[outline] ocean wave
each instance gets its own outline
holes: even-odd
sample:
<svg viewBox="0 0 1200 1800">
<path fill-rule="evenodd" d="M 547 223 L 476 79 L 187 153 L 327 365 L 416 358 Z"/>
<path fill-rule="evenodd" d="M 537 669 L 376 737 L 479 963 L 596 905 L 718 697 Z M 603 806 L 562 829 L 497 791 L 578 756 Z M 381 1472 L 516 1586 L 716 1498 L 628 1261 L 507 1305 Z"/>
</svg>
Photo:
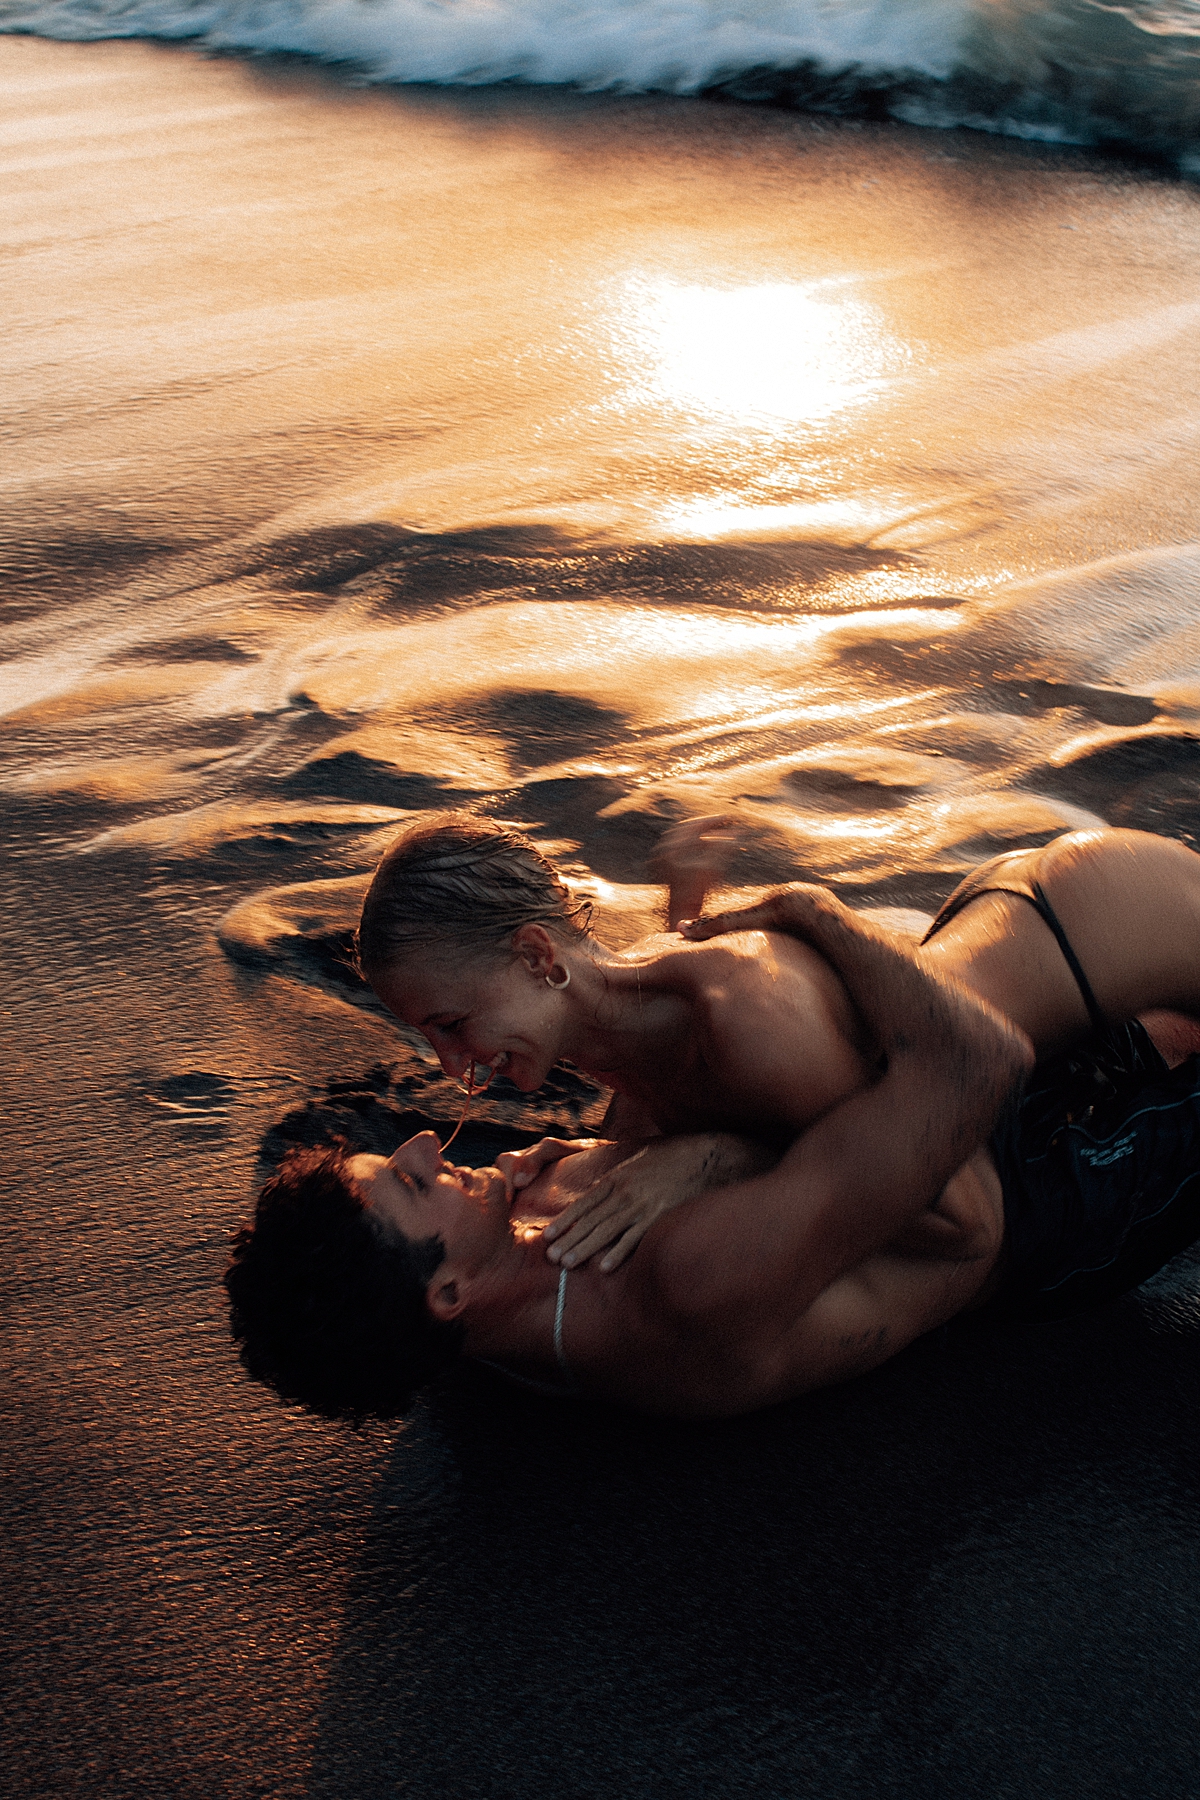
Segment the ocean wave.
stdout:
<svg viewBox="0 0 1200 1800">
<path fill-rule="evenodd" d="M 858 117 L 891 118 L 929 126 L 965 126 L 1044 140 L 1115 147 L 1167 159 L 1189 174 L 1200 174 L 1200 0 L 1147 0 L 1121 7 L 1088 0 L 768 0 L 0 0 L 0 30 L 72 40 L 137 37 L 192 41 L 214 50 L 303 54 L 353 67 L 362 79 L 396 83 L 485 84 L 512 82 L 573 85 L 584 89 L 710 94 Z"/>
</svg>

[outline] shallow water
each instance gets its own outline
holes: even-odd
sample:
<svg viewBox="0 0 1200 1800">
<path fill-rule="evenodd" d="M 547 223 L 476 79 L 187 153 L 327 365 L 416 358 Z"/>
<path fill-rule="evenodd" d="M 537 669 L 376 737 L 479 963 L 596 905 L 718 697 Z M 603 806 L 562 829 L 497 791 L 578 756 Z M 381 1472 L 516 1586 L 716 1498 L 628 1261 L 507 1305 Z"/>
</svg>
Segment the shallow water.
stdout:
<svg viewBox="0 0 1200 1800">
<path fill-rule="evenodd" d="M 228 1351 L 216 1274 L 262 1153 L 335 1124 L 374 1144 L 454 1103 L 426 1056 L 368 1005 L 344 966 L 344 936 L 378 846 L 411 814 L 460 802 L 521 822 L 561 857 L 617 942 L 657 916 L 646 860 L 665 822 L 720 806 L 746 818 L 735 887 L 803 873 L 866 905 L 926 910 L 979 858 L 1099 818 L 1195 838 L 1200 822 L 1200 587 L 1195 466 L 1200 198 L 1188 185 L 1069 149 L 683 100 L 510 90 L 369 92 L 297 64 L 208 60 L 162 47 L 2 43 L 7 322 L 3 709 L 13 1196 L 6 1280 L 11 1591 L 20 1600 L 19 1733 L 6 1758 L 27 1792 L 200 1794 L 995 1793 L 1095 1794 L 1086 1742 L 1136 1795 L 1188 1791 L 1194 1646 L 1196 1279 L 1188 1270 L 1097 1323 L 922 1348 L 864 1384 L 734 1428 L 664 1431 L 451 1385 L 407 1428 L 355 1437 L 277 1408 L 243 1381 Z M 599 1097 L 568 1075 L 527 1109 L 500 1091 L 472 1145 L 485 1156 L 502 1128 L 593 1123 Z"/>
</svg>

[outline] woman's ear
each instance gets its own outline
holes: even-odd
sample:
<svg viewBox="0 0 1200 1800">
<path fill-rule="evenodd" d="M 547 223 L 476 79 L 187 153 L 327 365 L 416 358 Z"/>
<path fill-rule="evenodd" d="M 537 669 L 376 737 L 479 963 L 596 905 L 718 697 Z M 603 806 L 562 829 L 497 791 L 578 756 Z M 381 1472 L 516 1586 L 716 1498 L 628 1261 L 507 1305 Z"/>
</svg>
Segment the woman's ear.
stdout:
<svg viewBox="0 0 1200 1800">
<path fill-rule="evenodd" d="M 466 1303 L 466 1298 L 457 1280 L 450 1278 L 439 1280 L 435 1279 L 428 1286 L 426 1294 L 427 1307 L 439 1322 L 450 1323 L 460 1315 Z"/>
<path fill-rule="evenodd" d="M 512 941 L 513 952 L 520 958 L 531 973 L 542 979 L 549 974 L 559 956 L 558 947 L 548 931 L 542 925 L 531 923 L 520 927 L 514 934 Z"/>
</svg>

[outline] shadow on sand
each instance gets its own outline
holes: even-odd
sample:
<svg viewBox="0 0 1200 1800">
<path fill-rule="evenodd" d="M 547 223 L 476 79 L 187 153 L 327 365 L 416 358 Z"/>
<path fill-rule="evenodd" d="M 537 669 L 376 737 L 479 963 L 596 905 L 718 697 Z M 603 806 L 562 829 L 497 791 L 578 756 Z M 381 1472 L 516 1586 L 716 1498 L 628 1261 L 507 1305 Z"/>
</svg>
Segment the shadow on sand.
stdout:
<svg viewBox="0 0 1200 1800">
<path fill-rule="evenodd" d="M 461 1372 L 420 1405 L 389 1462 L 348 1593 L 342 1632 L 320 1716 L 307 1790 L 314 1799 L 470 1795 L 476 1800 L 629 1795 L 793 1796 L 1000 1797 L 1194 1794 L 1195 1668 L 1200 1649 L 1200 1511 L 1195 1470 L 1200 1361 L 1195 1266 L 1182 1259 L 1138 1297 L 1063 1325 L 1002 1330 L 966 1321 L 933 1336 L 870 1377 L 747 1420 L 687 1426 L 524 1397 L 481 1373 Z"/>
</svg>

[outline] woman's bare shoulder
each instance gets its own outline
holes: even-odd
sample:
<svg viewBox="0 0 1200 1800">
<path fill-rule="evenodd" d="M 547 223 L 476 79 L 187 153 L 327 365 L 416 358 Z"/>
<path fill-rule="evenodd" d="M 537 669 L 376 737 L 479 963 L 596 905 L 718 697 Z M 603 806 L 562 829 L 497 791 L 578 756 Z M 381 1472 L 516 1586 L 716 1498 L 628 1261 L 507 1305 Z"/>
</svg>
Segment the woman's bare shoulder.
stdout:
<svg viewBox="0 0 1200 1800">
<path fill-rule="evenodd" d="M 659 964 L 659 984 L 685 996 L 693 1008 L 693 1043 L 731 1110 L 748 1121 L 801 1128 L 862 1083 L 867 1072 L 859 1044 L 861 1025 L 836 970 L 810 945 L 773 933 L 745 932 L 688 946 L 703 954 L 678 953 Z"/>
<path fill-rule="evenodd" d="M 760 986 L 794 982 L 826 984 L 827 979 L 841 985 L 830 964 L 811 946 L 780 933 L 744 930 L 693 944 L 674 933 L 662 933 L 640 941 L 618 959 L 620 965 L 665 987 L 724 1002 L 734 994 L 742 998 Z"/>
</svg>

